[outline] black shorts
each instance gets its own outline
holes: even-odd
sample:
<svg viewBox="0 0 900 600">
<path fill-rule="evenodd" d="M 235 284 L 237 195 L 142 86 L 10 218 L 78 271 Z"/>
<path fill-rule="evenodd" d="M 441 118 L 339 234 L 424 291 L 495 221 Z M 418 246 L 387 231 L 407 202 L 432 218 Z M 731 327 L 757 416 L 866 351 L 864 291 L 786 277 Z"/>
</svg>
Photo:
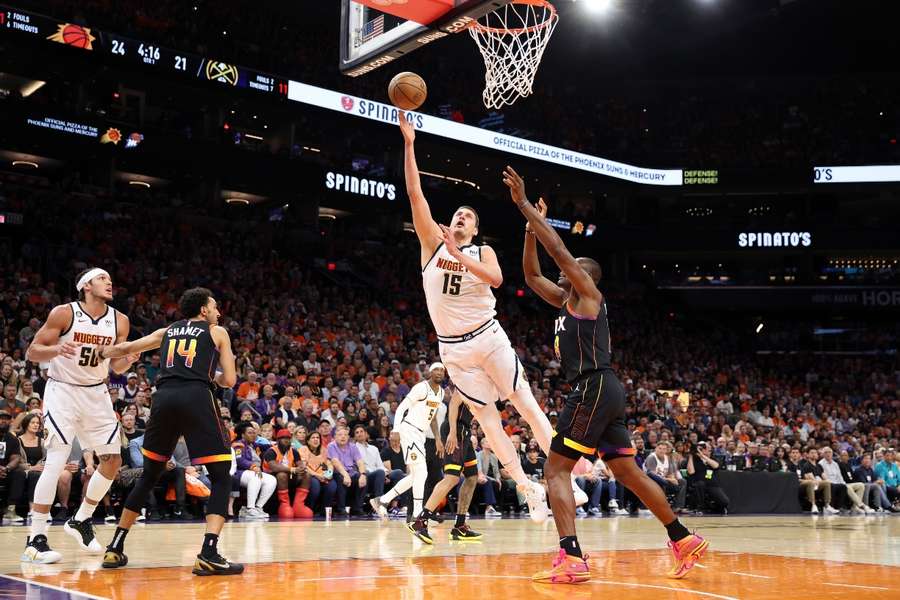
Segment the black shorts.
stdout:
<svg viewBox="0 0 900 600">
<path fill-rule="evenodd" d="M 458 424 L 457 427 L 457 446 L 455 450 L 452 454 L 446 454 L 443 461 L 443 470 L 446 475 L 458 476 L 462 473 L 466 477 L 477 475 L 477 461 L 476 454 L 471 442 L 469 428 Z M 442 439 L 446 441 L 449 434 L 449 422 L 445 421 L 442 425 L 440 431 Z"/>
<path fill-rule="evenodd" d="M 567 396 L 565 405 L 559 417 L 556 431 L 550 449 L 573 460 L 583 456 L 591 459 L 597 455 L 608 460 L 637 454 L 624 421 L 625 407 L 625 390 L 612 371 L 603 371 L 589 374 L 578 380 L 575 389 Z"/>
<path fill-rule="evenodd" d="M 171 457 L 180 436 L 184 436 L 192 464 L 197 465 L 218 462 L 231 461 L 231 451 L 225 440 L 225 432 L 221 421 L 219 409 L 208 386 L 200 382 L 170 382 L 153 393 L 149 421 L 144 437 L 142 453 L 148 459 L 165 462 Z"/>
</svg>

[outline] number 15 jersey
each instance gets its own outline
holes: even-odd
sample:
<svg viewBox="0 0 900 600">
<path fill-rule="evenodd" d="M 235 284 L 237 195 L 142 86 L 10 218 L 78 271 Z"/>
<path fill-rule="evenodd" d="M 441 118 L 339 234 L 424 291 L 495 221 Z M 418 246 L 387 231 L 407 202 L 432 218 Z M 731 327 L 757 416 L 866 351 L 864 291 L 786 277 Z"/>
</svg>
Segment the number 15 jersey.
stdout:
<svg viewBox="0 0 900 600">
<path fill-rule="evenodd" d="M 434 327 L 439 337 L 450 337 L 461 336 L 474 331 L 492 320 L 496 314 L 495 306 L 496 300 L 488 284 L 480 280 L 450 254 L 442 241 L 423 269 L 423 283 L 428 311 Z M 460 247 L 462 253 L 479 261 L 481 260 L 481 248 L 472 244 Z"/>
</svg>

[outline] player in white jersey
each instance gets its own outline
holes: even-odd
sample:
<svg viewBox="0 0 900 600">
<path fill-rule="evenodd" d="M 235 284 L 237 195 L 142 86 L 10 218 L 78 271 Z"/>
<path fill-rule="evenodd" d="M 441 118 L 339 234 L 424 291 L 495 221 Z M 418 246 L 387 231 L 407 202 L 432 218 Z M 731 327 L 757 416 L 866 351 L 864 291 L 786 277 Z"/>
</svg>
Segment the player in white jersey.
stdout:
<svg viewBox="0 0 900 600">
<path fill-rule="evenodd" d="M 552 428 L 547 418 L 538 405 L 525 378 L 524 370 L 504 330 L 495 319 L 495 299 L 490 288 L 501 286 L 503 277 L 496 254 L 489 245 L 475 246 L 472 239 L 478 234 L 479 220 L 473 208 L 462 205 L 453 215 L 450 227 L 439 225 L 433 219 L 422 189 L 414 151 L 415 130 L 401 111 L 399 119 L 405 142 L 405 180 L 412 210 L 413 224 L 420 242 L 423 283 L 429 314 L 437 333 L 441 358 L 456 389 L 463 396 L 490 442 L 501 463 L 525 495 L 532 520 L 540 522 L 546 519 L 548 513 L 544 488 L 526 477 L 511 442 L 505 433 L 495 404 L 497 400 L 509 399 L 520 414 L 529 424 L 542 450 L 549 456 Z"/>
<path fill-rule="evenodd" d="M 375 512 L 383 518 L 387 517 L 386 505 L 412 487 L 413 492 L 414 510 L 413 515 L 417 515 L 421 512 L 424 500 L 424 490 L 428 475 L 425 452 L 426 434 L 427 429 L 431 428 L 435 438 L 437 454 L 443 457 L 443 446 L 439 430 L 440 426 L 435 417 L 445 396 L 441 384 L 445 376 L 445 367 L 437 361 L 429 367 L 429 378 L 414 385 L 401 402 L 396 411 L 392 431 L 399 432 L 404 460 L 410 472 L 403 478 L 388 492 L 379 498 L 369 500 Z"/>
<path fill-rule="evenodd" d="M 22 558 L 22 562 L 56 563 L 62 555 L 50 549 L 47 540 L 50 508 L 55 498 L 58 479 L 68 460 L 73 440 L 77 438 L 82 450 L 95 452 L 100 458 L 100 465 L 89 480 L 84 499 L 77 513 L 65 523 L 64 530 L 76 540 L 81 548 L 93 553 L 102 553 L 103 548 L 95 538 L 90 518 L 99 502 L 106 495 L 121 465 L 119 423 L 105 383 L 111 367 L 117 373 L 124 373 L 138 357 L 131 356 L 110 361 L 100 359 L 98 348 L 126 341 L 129 331 L 129 319 L 106 303 L 113 299 L 111 278 L 104 269 L 93 268 L 80 273 L 76 285 L 79 301 L 57 306 L 51 311 L 47 321 L 36 334 L 26 353 L 26 358 L 33 362 L 49 362 L 49 380 L 46 386 L 43 405 L 46 457 L 43 470 L 36 485 L 30 533 Z"/>
</svg>

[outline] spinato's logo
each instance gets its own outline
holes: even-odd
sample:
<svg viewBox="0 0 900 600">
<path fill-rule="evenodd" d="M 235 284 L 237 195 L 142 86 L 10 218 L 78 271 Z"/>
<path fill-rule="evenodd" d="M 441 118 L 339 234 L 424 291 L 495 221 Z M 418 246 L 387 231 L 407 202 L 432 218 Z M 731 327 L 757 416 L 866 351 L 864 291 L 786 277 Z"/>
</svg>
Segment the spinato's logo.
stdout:
<svg viewBox="0 0 900 600">
<path fill-rule="evenodd" d="M 354 101 L 353 97 L 349 96 L 342 96 L 341 101 L 342 107 L 347 111 L 351 111 L 354 106 Z"/>
<path fill-rule="evenodd" d="M 743 248 L 747 247 L 752 248 L 774 248 L 807 247 L 811 246 L 811 232 L 754 232 L 752 233 L 740 233 L 738 236 L 738 243 L 739 247 Z"/>
<path fill-rule="evenodd" d="M 326 177 L 326 188 L 330 190 L 341 191 L 359 195 L 382 199 L 395 200 L 396 196 L 396 185 L 373 180 L 331 172 L 327 172 Z"/>
</svg>

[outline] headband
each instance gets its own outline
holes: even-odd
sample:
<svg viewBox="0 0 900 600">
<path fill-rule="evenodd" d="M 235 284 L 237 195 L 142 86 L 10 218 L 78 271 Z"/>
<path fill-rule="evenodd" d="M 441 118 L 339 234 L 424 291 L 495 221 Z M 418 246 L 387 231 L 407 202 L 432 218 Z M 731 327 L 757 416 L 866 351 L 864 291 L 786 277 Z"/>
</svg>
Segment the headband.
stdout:
<svg viewBox="0 0 900 600">
<path fill-rule="evenodd" d="M 82 276 L 79 280 L 76 285 L 76 290 L 80 292 L 92 279 L 101 275 L 105 275 L 109 278 L 109 273 L 103 269 L 99 268 L 93 268 Z"/>
<path fill-rule="evenodd" d="M 429 373 L 436 369 L 441 368 L 439 369 L 444 369 L 444 365 L 440 362 L 435 362 L 430 365 L 428 371 Z"/>
</svg>

